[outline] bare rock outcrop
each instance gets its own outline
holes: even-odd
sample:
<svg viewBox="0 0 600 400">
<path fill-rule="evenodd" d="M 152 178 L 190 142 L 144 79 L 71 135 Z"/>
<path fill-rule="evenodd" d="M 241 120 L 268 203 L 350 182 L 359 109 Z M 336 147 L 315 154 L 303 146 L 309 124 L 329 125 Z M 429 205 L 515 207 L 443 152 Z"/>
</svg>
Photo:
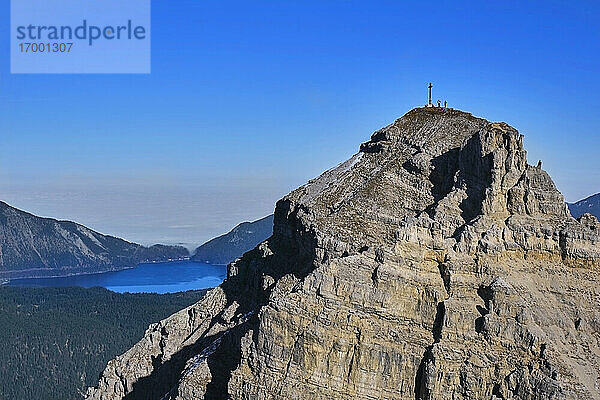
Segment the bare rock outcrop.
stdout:
<svg viewBox="0 0 600 400">
<path fill-rule="evenodd" d="M 198 303 L 149 328 L 144 338 L 126 353 L 110 362 L 97 388 L 89 388 L 87 399 L 396 399 L 600 399 L 600 225 L 593 215 L 572 219 L 559 192 L 545 170 L 527 164 L 522 135 L 505 123 L 491 123 L 461 111 L 439 108 L 417 108 L 372 135 L 356 155 L 289 194 L 276 205 L 273 236 L 228 266 L 228 279 Z"/>
</svg>

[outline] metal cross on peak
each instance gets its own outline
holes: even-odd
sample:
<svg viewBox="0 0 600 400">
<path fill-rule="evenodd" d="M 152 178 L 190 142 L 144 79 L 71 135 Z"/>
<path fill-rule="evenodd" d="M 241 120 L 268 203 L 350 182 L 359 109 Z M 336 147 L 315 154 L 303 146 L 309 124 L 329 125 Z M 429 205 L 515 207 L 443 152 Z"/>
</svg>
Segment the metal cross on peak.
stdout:
<svg viewBox="0 0 600 400">
<path fill-rule="evenodd" d="M 434 105 L 432 102 L 432 88 L 433 86 L 431 82 L 430 82 L 428 86 L 428 90 L 429 94 L 428 103 L 425 107 L 434 107 Z M 437 103 L 437 107 L 440 108 L 442 107 L 442 102 L 438 98 Z M 448 101 L 444 100 L 443 105 L 444 108 L 447 108 L 447 102 Z"/>
<path fill-rule="evenodd" d="M 431 106 L 432 106 L 432 83 L 430 82 L 428 87 L 429 89 L 429 98 L 428 105 Z"/>
</svg>

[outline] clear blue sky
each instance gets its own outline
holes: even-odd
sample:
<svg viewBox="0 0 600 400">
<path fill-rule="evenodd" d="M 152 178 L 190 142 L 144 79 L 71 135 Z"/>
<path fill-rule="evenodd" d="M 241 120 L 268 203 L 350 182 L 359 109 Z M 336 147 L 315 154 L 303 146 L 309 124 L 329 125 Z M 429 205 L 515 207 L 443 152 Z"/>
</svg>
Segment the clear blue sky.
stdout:
<svg viewBox="0 0 600 400">
<path fill-rule="evenodd" d="M 239 221 L 258 218 L 271 212 L 275 201 L 290 190 L 355 153 L 372 132 L 427 101 L 426 83 L 434 82 L 434 98 L 448 99 L 449 105 L 492 120 L 509 122 L 524 134 L 531 164 L 540 158 L 569 202 L 600 191 L 599 127 L 600 123 L 600 6 L 595 2 L 514 2 L 450 1 L 446 2 L 350 1 L 241 1 L 157 0 L 152 2 L 152 73 L 148 75 L 9 75 L 9 1 L 2 1 L 0 56 L 0 198 L 16 206 L 43 215 L 76 220 L 101 231 L 146 243 L 155 241 L 197 243 L 229 229 Z"/>
</svg>

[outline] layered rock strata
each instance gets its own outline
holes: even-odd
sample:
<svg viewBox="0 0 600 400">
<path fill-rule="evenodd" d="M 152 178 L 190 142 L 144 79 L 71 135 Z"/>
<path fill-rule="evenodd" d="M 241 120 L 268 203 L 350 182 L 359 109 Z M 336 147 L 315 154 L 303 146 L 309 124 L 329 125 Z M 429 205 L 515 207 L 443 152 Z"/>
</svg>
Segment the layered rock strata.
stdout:
<svg viewBox="0 0 600 400">
<path fill-rule="evenodd" d="M 419 107 L 372 135 L 356 155 L 289 194 L 277 203 L 272 237 L 228 266 L 228 279 L 198 303 L 150 327 L 142 340 L 126 353 L 109 363 L 96 388 L 88 389 L 88 399 L 434 399 L 600 399 L 600 288 L 600 223 L 589 213 L 576 220 L 570 216 L 563 198 L 544 169 L 528 165 L 521 135 L 506 123 L 492 123 L 457 110 Z"/>
</svg>

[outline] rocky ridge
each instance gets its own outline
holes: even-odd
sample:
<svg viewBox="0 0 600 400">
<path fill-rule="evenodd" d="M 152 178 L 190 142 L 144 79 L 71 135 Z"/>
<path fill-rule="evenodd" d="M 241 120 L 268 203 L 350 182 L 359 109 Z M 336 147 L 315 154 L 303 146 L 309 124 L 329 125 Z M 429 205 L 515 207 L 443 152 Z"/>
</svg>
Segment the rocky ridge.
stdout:
<svg viewBox="0 0 600 400">
<path fill-rule="evenodd" d="M 372 135 L 356 155 L 289 194 L 276 204 L 273 235 L 228 267 L 228 279 L 199 302 L 150 327 L 142 340 L 126 353 L 108 363 L 97 388 L 88 389 L 87 399 L 423 399 L 600 399 L 600 305 L 598 288 L 600 265 L 600 223 L 588 213 L 576 220 L 570 216 L 563 198 L 544 169 L 527 164 L 522 135 L 505 123 L 492 123 L 457 110 L 438 108 L 417 108 Z"/>
<path fill-rule="evenodd" d="M 101 234 L 74 222 L 39 217 L 12 207 L 0 201 L 0 278 L 19 278 L 61 276 L 112 271 L 133 267 L 142 262 L 164 261 L 189 257 L 188 251 L 184 247 L 157 245 L 146 247 L 111 236 Z"/>
</svg>

